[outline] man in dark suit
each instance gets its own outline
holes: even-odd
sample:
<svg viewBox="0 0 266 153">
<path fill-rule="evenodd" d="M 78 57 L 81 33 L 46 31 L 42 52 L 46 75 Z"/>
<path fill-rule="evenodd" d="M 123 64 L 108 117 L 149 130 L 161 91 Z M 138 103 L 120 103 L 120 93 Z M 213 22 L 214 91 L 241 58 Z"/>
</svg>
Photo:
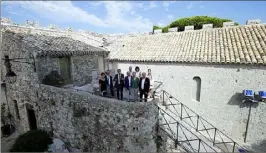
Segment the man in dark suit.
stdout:
<svg viewBox="0 0 266 153">
<path fill-rule="evenodd" d="M 108 70 L 107 69 L 105 77 L 107 88 L 107 93 L 109 97 L 110 93 L 112 97 L 114 96 L 113 89 L 113 80 L 111 74 L 110 76 L 110 71 Z"/>
<path fill-rule="evenodd" d="M 118 99 L 121 98 L 122 101 L 123 99 L 123 94 L 124 80 L 124 74 L 121 73 L 121 69 L 118 69 L 117 71 L 118 75 L 117 73 L 114 78 L 116 90 L 117 90 L 117 97 Z M 121 96 L 122 97 L 119 97 L 119 91 Z"/>
<path fill-rule="evenodd" d="M 139 84 L 140 98 L 140 102 L 142 102 L 143 96 L 144 95 L 145 100 L 143 101 L 147 102 L 148 94 L 150 87 L 150 82 L 149 78 L 146 77 L 146 73 L 144 72 L 143 71 L 142 76 L 140 79 Z"/>
</svg>

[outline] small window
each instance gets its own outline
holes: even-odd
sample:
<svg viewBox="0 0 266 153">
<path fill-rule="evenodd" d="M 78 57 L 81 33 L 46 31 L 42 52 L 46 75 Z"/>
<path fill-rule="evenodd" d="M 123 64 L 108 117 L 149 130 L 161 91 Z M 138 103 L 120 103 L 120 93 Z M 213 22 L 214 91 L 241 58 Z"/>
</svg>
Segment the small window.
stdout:
<svg viewBox="0 0 266 153">
<path fill-rule="evenodd" d="M 201 87 L 201 81 L 200 77 L 194 77 L 193 79 L 192 94 L 192 99 L 199 102 L 200 101 Z"/>
<path fill-rule="evenodd" d="M 19 110 L 18 108 L 18 104 L 16 100 L 14 100 L 14 106 L 16 113 L 17 119 L 21 120 L 20 119 Z"/>
</svg>

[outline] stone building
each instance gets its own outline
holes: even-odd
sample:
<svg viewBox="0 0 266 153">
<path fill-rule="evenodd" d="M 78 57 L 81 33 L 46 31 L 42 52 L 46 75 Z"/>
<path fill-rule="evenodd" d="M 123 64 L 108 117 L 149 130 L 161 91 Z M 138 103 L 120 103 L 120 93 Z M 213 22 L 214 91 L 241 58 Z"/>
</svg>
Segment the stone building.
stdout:
<svg viewBox="0 0 266 153">
<path fill-rule="evenodd" d="M 160 106 L 155 99 L 148 103 L 127 103 L 113 99 L 108 99 L 85 92 L 74 91 L 70 86 L 80 86 L 92 83 L 92 74 L 96 71 L 100 73 L 107 69 L 114 71 L 119 68 L 124 72 L 131 66 L 139 66 L 142 72 L 151 69 L 154 80 L 162 82 L 161 88 L 183 103 L 240 144 L 246 145 L 257 151 L 265 151 L 265 136 L 266 130 L 265 114 L 266 104 L 262 103 L 252 106 L 250 120 L 247 127 L 249 107 L 241 103 L 239 96 L 243 89 L 251 89 L 255 91 L 265 90 L 266 71 L 266 26 L 261 24 L 231 27 L 229 23 L 223 28 L 194 30 L 193 26 L 188 27 L 189 31 L 149 35 L 145 34 L 139 35 L 107 36 L 103 39 L 99 35 L 56 30 L 40 28 L 6 25 L 1 32 L 1 58 L 7 56 L 11 59 L 18 58 L 25 61 L 24 63 L 11 61 L 12 69 L 17 75 L 17 81 L 13 84 L 6 82 L 6 88 L 1 88 L 1 92 L 7 91 L 5 100 L 8 104 L 17 129 L 22 133 L 32 129 L 38 128 L 47 130 L 55 137 L 63 140 L 72 147 L 80 148 L 84 151 L 129 152 L 155 152 L 166 148 L 167 141 L 166 136 L 159 132 L 158 127 L 162 118 L 159 113 L 158 107 L 162 108 L 169 113 L 172 109 L 167 107 L 170 101 L 162 100 L 167 106 Z M 63 79 L 63 88 L 43 84 L 45 79 L 52 72 L 58 72 Z M 1 75 L 2 82 L 6 71 L 2 60 Z M 164 142 L 158 143 L 159 138 Z"/>
<path fill-rule="evenodd" d="M 247 124 L 249 107 L 243 105 L 239 97 L 244 89 L 250 89 L 256 92 L 266 89 L 266 24 L 256 24 L 254 25 L 235 26 L 210 29 L 193 30 L 181 32 L 173 32 L 124 38 L 118 39 L 115 43 L 108 46 L 110 51 L 109 64 L 109 69 L 115 69 L 120 68 L 123 72 L 127 70 L 129 66 L 136 67 L 140 67 L 140 71 L 146 71 L 151 68 L 154 80 L 163 82 L 162 88 L 183 103 L 203 117 L 219 129 L 241 144 L 254 145 L 261 144 L 261 151 L 263 144 L 265 147 L 266 127 L 266 103 L 259 103 L 259 105 L 252 107 L 245 144 L 244 140 Z"/>
<path fill-rule="evenodd" d="M 17 27 L 9 28 L 1 30 L 1 42 L 2 58 L 17 59 L 10 61 L 12 65 L 11 70 L 16 73 L 17 77 L 16 82 L 12 84 L 5 80 L 6 87 L 6 96 L 12 119 L 17 130 L 21 133 L 38 128 L 43 129 L 49 132 L 55 137 L 61 139 L 70 146 L 81 149 L 84 151 L 105 151 L 114 152 L 118 151 L 135 152 L 152 151 L 156 152 L 156 145 L 154 141 L 156 137 L 155 126 L 157 122 L 157 110 L 153 103 L 147 104 L 142 104 L 126 103 L 113 99 L 109 99 L 100 97 L 87 92 L 79 92 L 65 87 L 71 84 L 78 86 L 92 83 L 92 71 L 102 72 L 105 68 L 105 59 L 109 52 L 100 47 L 95 47 L 86 43 L 65 36 L 50 36 L 46 34 L 31 33 L 27 33 L 27 28 Z M 58 72 L 62 78 L 64 89 L 52 84 L 44 86 L 43 81 L 52 72 Z M 1 61 L 2 79 L 5 79 L 6 69 L 4 66 L 4 61 Z M 1 93 L 1 102 L 3 102 L 2 95 L 5 95 Z M 1 92 L 5 91 L 1 89 Z"/>
<path fill-rule="evenodd" d="M 60 37 L 46 36 L 35 34 L 28 34 L 20 29 L 15 28 L 12 30 L 2 30 L 2 57 L 7 56 L 11 59 L 21 58 L 14 61 L 11 61 L 12 69 L 17 75 L 17 81 L 13 84 L 7 84 L 7 99 L 10 103 L 14 103 L 16 107 L 21 105 L 19 104 L 36 102 L 36 95 L 38 91 L 38 85 L 42 83 L 44 78 L 54 70 L 61 74 L 64 80 L 64 85 L 74 84 L 75 85 L 81 85 L 91 83 L 92 73 L 93 70 L 98 70 L 99 65 L 103 67 L 103 60 L 98 64 L 99 59 L 103 58 L 108 55 L 108 52 L 101 48 L 94 47 L 82 42 L 66 37 Z M 27 131 L 28 127 L 27 124 L 17 124 L 22 126 L 26 125 L 27 126 L 18 128 Z M 2 75 L 5 75 L 4 61 L 2 61 L 2 67 L 3 71 Z M 24 114 L 21 110 L 19 114 Z M 20 121 L 28 121 L 26 119 Z M 22 116 L 18 118 L 24 118 Z M 20 61 L 22 62 L 15 62 Z"/>
</svg>

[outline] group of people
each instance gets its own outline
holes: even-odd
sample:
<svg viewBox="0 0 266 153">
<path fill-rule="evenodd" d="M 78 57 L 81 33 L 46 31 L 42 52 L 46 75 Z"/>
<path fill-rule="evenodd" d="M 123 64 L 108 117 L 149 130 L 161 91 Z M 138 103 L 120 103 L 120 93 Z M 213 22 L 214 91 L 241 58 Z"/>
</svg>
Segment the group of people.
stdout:
<svg viewBox="0 0 266 153">
<path fill-rule="evenodd" d="M 126 75 L 125 77 L 123 73 L 121 73 L 121 69 L 117 69 L 117 74 L 115 74 L 114 78 L 110 75 L 110 71 L 108 70 L 104 73 L 105 72 L 101 73 L 101 75 L 99 81 L 99 87 L 101 92 L 103 96 L 109 96 L 107 95 L 114 97 L 114 87 L 115 87 L 117 95 L 117 99 L 122 100 L 123 100 L 123 92 L 125 88 L 127 95 L 127 100 L 130 102 L 134 102 L 138 101 L 139 98 L 141 103 L 143 100 L 143 95 L 144 97 L 144 101 L 147 102 L 148 96 L 148 92 L 149 94 L 151 84 L 150 80 L 152 79 L 151 70 L 152 69 L 148 69 L 148 75 L 146 75 L 146 72 L 140 72 L 140 68 L 138 67 L 135 68 L 135 71 L 132 71 L 132 66 L 130 66 L 128 72 L 127 70 Z"/>
</svg>

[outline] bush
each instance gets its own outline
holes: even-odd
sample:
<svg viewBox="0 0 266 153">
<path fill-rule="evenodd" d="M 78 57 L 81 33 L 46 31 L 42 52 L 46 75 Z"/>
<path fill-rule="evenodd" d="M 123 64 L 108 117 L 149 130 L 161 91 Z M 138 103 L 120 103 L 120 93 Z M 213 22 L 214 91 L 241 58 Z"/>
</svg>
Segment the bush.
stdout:
<svg viewBox="0 0 266 153">
<path fill-rule="evenodd" d="M 52 144 L 52 139 L 48 134 L 47 132 L 41 130 L 37 130 L 35 131 L 30 131 L 24 134 L 20 135 L 17 139 L 15 143 L 10 150 L 10 152 L 44 152 L 48 150 L 48 145 L 51 144 Z"/>
<path fill-rule="evenodd" d="M 163 32 L 168 32 L 168 28 L 177 27 L 178 27 L 178 31 L 184 31 L 185 26 L 187 26 L 194 25 L 194 29 L 196 30 L 198 29 L 202 29 L 202 25 L 204 24 L 208 24 L 212 23 L 214 28 L 222 27 L 223 26 L 223 22 L 232 22 L 232 20 L 228 19 L 224 19 L 215 17 L 203 16 L 192 16 L 194 17 L 182 18 L 177 20 L 169 24 L 168 26 L 164 27 L 153 26 L 153 29 L 158 28 L 163 29 Z M 238 23 L 235 23 L 235 25 L 238 25 Z"/>
<path fill-rule="evenodd" d="M 161 27 L 157 26 L 153 26 L 153 30 L 162 29 Z"/>
</svg>

